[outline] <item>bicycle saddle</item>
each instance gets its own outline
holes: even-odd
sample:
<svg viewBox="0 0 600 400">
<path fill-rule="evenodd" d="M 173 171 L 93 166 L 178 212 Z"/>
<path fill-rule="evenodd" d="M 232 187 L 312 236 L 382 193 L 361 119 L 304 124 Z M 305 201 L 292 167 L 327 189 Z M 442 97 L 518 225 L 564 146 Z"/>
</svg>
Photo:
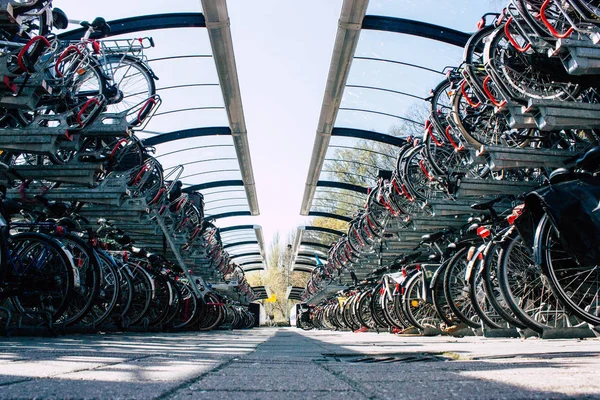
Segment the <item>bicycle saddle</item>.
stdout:
<svg viewBox="0 0 600 400">
<path fill-rule="evenodd" d="M 90 24 L 88 21 L 83 21 L 79 24 L 83 27 L 86 28 L 92 27 L 94 31 L 100 33 L 101 35 L 105 35 L 109 33 L 110 33 L 111 29 L 107 22 L 106 22 L 104 18 L 100 17 L 96 17 Z"/>
<path fill-rule="evenodd" d="M 68 204 L 64 202 L 55 201 L 51 201 L 40 195 L 35 195 L 34 198 L 43 204 L 44 208 L 45 208 L 50 212 L 50 216 L 63 217 L 67 212 L 69 208 Z"/>
<path fill-rule="evenodd" d="M 83 154 L 78 157 L 79 162 L 102 162 L 107 161 L 109 157 L 107 155 L 99 154 Z"/>
<path fill-rule="evenodd" d="M 491 210 L 495 204 L 505 199 L 507 195 L 502 195 L 494 198 L 490 200 L 485 201 L 472 204 L 470 207 L 475 210 L 482 211 L 487 210 Z"/>
<path fill-rule="evenodd" d="M 57 28 L 58 29 L 65 29 L 67 28 L 69 23 L 67 15 L 59 8 L 53 8 L 52 13 L 52 17 L 53 21 L 52 23 L 53 27 Z"/>
<path fill-rule="evenodd" d="M 589 150 L 580 158 L 576 160 L 575 164 L 577 168 L 589 171 L 595 171 L 600 169 L 600 146 L 596 146 Z"/>
<path fill-rule="evenodd" d="M 78 227 L 77 223 L 71 218 L 66 217 L 62 217 L 55 223 L 58 225 L 67 228 L 67 230 L 72 231 L 76 230 Z"/>
<path fill-rule="evenodd" d="M 422 242 L 431 244 L 437 241 L 443 237 L 448 232 L 445 230 L 441 231 L 440 231 L 429 234 L 423 235 L 421 238 Z"/>
<path fill-rule="evenodd" d="M 115 236 L 115 241 L 120 244 L 123 245 L 129 245 L 133 243 L 133 241 L 131 237 L 127 235 L 122 234 L 122 235 Z M 135 251 L 133 249 L 132 251 L 135 255 Z"/>
<path fill-rule="evenodd" d="M 20 213 L 20 212 L 23 208 L 23 203 L 19 201 L 15 200 L 4 200 L 2 203 L 2 211 L 7 215 L 15 215 Z"/>
<path fill-rule="evenodd" d="M 549 178 L 550 184 L 553 185 L 558 184 L 564 182 L 575 180 L 580 178 L 584 175 L 581 173 L 575 172 L 569 169 L 565 168 L 559 168 L 551 172 Z"/>
</svg>

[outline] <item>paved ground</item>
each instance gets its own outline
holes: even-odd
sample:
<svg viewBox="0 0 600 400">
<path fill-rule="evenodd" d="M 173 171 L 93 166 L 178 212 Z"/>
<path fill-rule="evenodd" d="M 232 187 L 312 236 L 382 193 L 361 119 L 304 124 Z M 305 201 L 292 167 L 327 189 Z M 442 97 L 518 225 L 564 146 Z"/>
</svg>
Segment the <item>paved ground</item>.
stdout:
<svg viewBox="0 0 600 400">
<path fill-rule="evenodd" d="M 469 398 L 479 399 L 584 398 L 600 398 L 600 340 L 538 340 L 430 337 L 400 337 L 387 334 L 336 332 L 302 331 L 292 328 L 263 328 L 242 332 L 215 332 L 195 334 L 116 334 L 60 337 L 56 339 L 40 338 L 0 338 L 0 398 L 81 398 L 244 399 L 422 399 Z"/>
</svg>

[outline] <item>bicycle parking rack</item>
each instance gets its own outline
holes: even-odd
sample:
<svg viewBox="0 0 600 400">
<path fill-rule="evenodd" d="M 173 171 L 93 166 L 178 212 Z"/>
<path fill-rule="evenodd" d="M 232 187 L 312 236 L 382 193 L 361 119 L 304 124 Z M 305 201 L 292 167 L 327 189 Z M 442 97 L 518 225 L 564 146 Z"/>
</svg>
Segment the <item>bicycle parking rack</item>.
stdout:
<svg viewBox="0 0 600 400">
<path fill-rule="evenodd" d="M 504 114 L 506 117 L 510 128 L 515 129 L 529 129 L 537 127 L 536 121 L 532 115 L 525 112 L 522 105 L 515 102 L 510 101 L 505 104 L 494 109 L 497 114 Z"/>
<path fill-rule="evenodd" d="M 443 216 L 468 215 L 479 212 L 476 210 L 472 210 L 471 205 L 476 202 L 473 200 L 458 199 L 453 201 L 454 200 L 443 200 L 433 199 L 428 201 L 428 203 L 434 213 L 434 217 Z"/>
<path fill-rule="evenodd" d="M 519 338 L 521 337 L 518 330 L 515 328 L 489 328 L 484 326 L 482 329 L 482 333 L 483 337 L 490 338 Z"/>
<path fill-rule="evenodd" d="M 126 197 L 127 189 L 126 184 L 128 177 L 123 175 L 116 175 L 105 178 L 96 188 L 87 188 L 76 185 L 62 185 L 47 192 L 43 195 L 50 200 L 65 201 L 81 201 L 87 203 L 111 205 L 112 206 L 119 207 L 123 205 Z M 18 198 L 20 194 L 17 189 L 12 189 L 9 193 L 14 198 Z M 35 194 L 36 186 L 28 189 L 32 195 Z M 43 187 L 37 187 L 38 191 L 43 191 Z"/>
<path fill-rule="evenodd" d="M 569 74 L 577 76 L 600 74 L 600 49 L 593 39 L 587 40 L 564 38 L 556 41 L 555 47 L 548 50 L 548 57 L 559 57 Z M 596 39 L 599 37 L 596 34 Z"/>
<path fill-rule="evenodd" d="M 508 194 L 517 195 L 534 190 L 540 186 L 538 182 L 518 182 L 495 180 L 487 180 L 467 178 L 461 178 L 457 183 L 458 187 L 457 192 L 457 198 L 466 197 L 476 197 L 490 195 L 495 195 Z"/>
<path fill-rule="evenodd" d="M 568 129 L 596 129 L 600 128 L 600 104 L 590 103 L 581 103 L 569 101 L 559 101 L 530 99 L 526 108 L 524 108 L 524 112 L 530 113 L 534 118 L 539 129 L 545 131 Z"/>
<path fill-rule="evenodd" d="M 66 164 L 40 165 L 14 165 L 7 173 L 14 181 L 21 178 L 31 180 L 41 180 L 85 186 L 90 187 L 96 185 L 96 174 L 103 170 L 103 165 L 100 163 L 86 163 L 73 162 Z"/>
<path fill-rule="evenodd" d="M 129 137 L 130 126 L 127 120 L 128 111 L 124 111 L 120 113 L 103 113 L 84 129 L 80 132 L 83 137 L 108 137 L 112 138 L 117 137 Z"/>
<path fill-rule="evenodd" d="M 476 152 L 479 157 L 486 157 L 492 171 L 497 171 L 505 169 L 530 168 L 555 168 L 564 167 L 567 161 L 573 158 L 574 153 L 567 150 L 541 149 L 533 148 L 514 148 L 499 146 L 494 146 L 482 145 L 480 149 Z"/>
<path fill-rule="evenodd" d="M 592 330 L 588 327 L 567 327 L 563 328 L 558 328 L 544 329 L 541 335 L 541 339 L 578 339 L 595 338 L 596 336 Z"/>
</svg>

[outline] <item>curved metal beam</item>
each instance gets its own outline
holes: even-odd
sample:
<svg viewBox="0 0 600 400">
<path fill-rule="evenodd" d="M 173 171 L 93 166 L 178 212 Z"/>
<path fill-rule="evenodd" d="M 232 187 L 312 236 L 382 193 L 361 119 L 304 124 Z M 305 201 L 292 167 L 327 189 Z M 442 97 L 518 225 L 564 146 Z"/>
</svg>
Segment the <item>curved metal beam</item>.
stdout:
<svg viewBox="0 0 600 400">
<path fill-rule="evenodd" d="M 304 241 L 300 243 L 300 246 L 314 247 L 327 249 L 327 250 L 331 247 L 330 245 L 320 244 L 322 243 L 310 242 L 306 241 L 305 243 Z"/>
<path fill-rule="evenodd" d="M 294 265 L 300 265 L 313 267 L 313 268 L 317 266 L 314 263 L 310 263 L 305 261 L 296 261 Z"/>
<path fill-rule="evenodd" d="M 355 108 L 341 107 L 338 109 L 341 111 L 352 111 L 369 113 L 386 116 L 398 119 L 420 126 L 424 126 L 424 124 L 420 122 L 408 118 L 393 114 L 372 110 L 359 108 Z"/>
<path fill-rule="evenodd" d="M 332 129 L 331 136 L 351 137 L 375 141 L 399 147 L 403 146 L 407 143 L 406 139 L 386 134 L 358 129 L 350 128 L 336 128 L 338 127 Z"/>
<path fill-rule="evenodd" d="M 222 245 L 223 249 L 228 248 L 239 246 L 250 245 L 257 244 L 260 242 L 256 241 L 242 241 L 244 242 L 239 242 Z"/>
<path fill-rule="evenodd" d="M 176 28 L 185 28 L 206 27 L 205 16 L 201 13 L 169 13 L 131 17 L 115 20 L 107 21 L 111 28 L 111 32 L 106 37 L 114 36 L 143 31 Z M 82 38 L 87 28 L 77 28 L 58 35 L 58 38 L 62 40 L 78 40 Z M 99 36 L 92 35 L 93 39 Z"/>
<path fill-rule="evenodd" d="M 365 89 L 379 91 L 396 94 L 424 101 L 428 101 L 426 99 L 421 96 L 419 96 L 406 92 L 399 91 L 380 87 L 364 85 L 355 85 L 349 84 L 345 87 L 350 88 Z"/>
<path fill-rule="evenodd" d="M 219 181 L 207 182 L 202 184 L 192 185 L 187 187 L 182 190 L 188 193 L 195 191 L 199 191 L 207 189 L 222 187 L 237 186 L 244 186 L 243 180 L 221 180 Z"/>
<path fill-rule="evenodd" d="M 254 256 L 261 256 L 261 253 L 259 252 L 249 252 L 247 253 L 242 253 L 234 255 L 230 255 L 230 257 L 231 259 L 238 258 Z"/>
<path fill-rule="evenodd" d="M 316 187 L 325 187 L 341 189 L 357 192 L 365 194 L 368 194 L 368 188 L 363 187 L 356 185 L 348 183 L 332 181 L 321 181 L 321 180 L 317 182 Z M 308 215 L 308 211 L 307 213 L 306 215 Z"/>
<path fill-rule="evenodd" d="M 322 227 L 312 226 L 306 226 L 305 225 L 304 230 L 309 231 L 314 231 L 319 232 L 332 234 L 340 236 L 344 236 L 346 234 L 345 233 L 334 229 Z"/>
<path fill-rule="evenodd" d="M 351 218 L 344 216 L 332 213 L 316 211 L 310 211 L 308 215 L 311 216 L 330 218 L 340 220 L 346 222 L 351 222 L 352 220 Z"/>
<path fill-rule="evenodd" d="M 261 271 L 265 269 L 264 266 L 260 265 L 262 266 L 258 267 L 243 268 L 244 272 L 246 272 Z"/>
<path fill-rule="evenodd" d="M 218 214 L 208 216 L 204 219 L 218 219 L 231 217 L 240 216 L 250 216 L 252 215 L 250 211 L 237 211 L 235 212 L 229 212 Z"/>
<path fill-rule="evenodd" d="M 374 30 L 392 32 L 412 35 L 446 43 L 460 47 L 464 47 L 471 36 L 471 34 L 445 27 L 424 22 L 394 17 L 383 16 L 368 15 L 364 17 L 362 24 L 362 29 Z"/>
<path fill-rule="evenodd" d="M 193 128 L 165 133 L 147 138 L 142 141 L 144 146 L 152 146 L 178 140 L 206 136 L 231 135 L 231 129 L 228 127 L 206 127 L 202 128 Z"/>
<path fill-rule="evenodd" d="M 300 257 L 312 257 L 314 260 L 314 253 L 303 252 L 299 252 L 298 255 Z M 322 259 L 326 260 L 328 258 L 320 256 L 322 257 L 319 258 Z M 326 254 L 324 253 L 322 252 L 322 254 Z"/>
<path fill-rule="evenodd" d="M 219 227 L 219 231 L 221 234 L 225 232 L 241 230 L 253 230 L 258 226 L 256 225 L 234 225 L 236 226 L 232 226 L 220 228 Z"/>
<path fill-rule="evenodd" d="M 314 269 L 314 267 L 302 266 L 295 267 L 297 266 L 295 265 L 294 264 L 292 271 L 301 272 L 311 273 Z"/>
<path fill-rule="evenodd" d="M 238 263 L 235 263 L 240 266 L 240 267 L 250 265 L 264 265 L 262 262 L 254 260 L 249 260 L 251 261 L 247 261 Z"/>
</svg>

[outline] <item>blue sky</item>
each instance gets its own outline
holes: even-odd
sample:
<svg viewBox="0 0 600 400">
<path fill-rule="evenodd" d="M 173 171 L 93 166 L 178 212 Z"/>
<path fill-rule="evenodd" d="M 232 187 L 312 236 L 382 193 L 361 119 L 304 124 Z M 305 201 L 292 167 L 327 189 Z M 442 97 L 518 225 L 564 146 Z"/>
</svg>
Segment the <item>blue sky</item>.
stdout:
<svg viewBox="0 0 600 400">
<path fill-rule="evenodd" d="M 234 221 L 262 225 L 267 242 L 277 230 L 284 236 L 308 220 L 298 214 L 303 193 L 341 7 L 341 0 L 227 0 L 232 34 L 261 215 Z M 372 0 L 367 13 L 423 20 L 462 30 L 473 31 L 479 15 L 487 10 L 498 7 L 503 1 L 462 0 L 450 1 L 426 0 Z M 80 20 L 103 16 L 108 20 L 138 15 L 186 11 L 201 11 L 200 0 L 172 0 L 168 2 L 152 0 L 105 0 L 98 2 L 75 0 L 55 0 L 54 5 L 63 9 L 70 18 Z M 444 50 L 432 42 L 389 33 L 368 32 L 362 36 L 358 51 L 396 59 L 412 59 L 424 64 L 445 65 L 461 55 L 459 49 Z M 425 96 L 437 77 L 422 77 L 418 71 L 407 69 L 397 70 L 356 65 L 351 76 Z M 200 53 L 209 53 L 210 49 L 205 32 L 199 33 L 188 29 L 152 34 L 159 40 L 149 57 L 154 58 L 194 49 Z M 210 62 L 199 60 L 174 71 L 165 66 L 155 66 L 158 75 L 179 82 L 216 82 L 216 74 Z M 158 118 L 151 128 L 163 132 L 194 126 L 223 125 L 223 112 L 207 111 L 182 117 Z M 194 92 L 194 100 L 205 106 L 222 105 L 222 100 L 213 88 L 206 87 L 203 92 Z M 404 99 L 394 99 L 384 104 L 355 92 L 354 96 L 371 108 L 388 107 L 402 108 L 410 104 Z M 187 96 L 169 92 L 161 109 L 167 110 L 185 106 Z M 360 128 L 384 130 L 373 120 L 361 118 L 366 124 Z M 219 225 L 231 225 L 233 221 L 221 220 Z M 345 123 L 358 124 L 351 116 Z"/>
</svg>

